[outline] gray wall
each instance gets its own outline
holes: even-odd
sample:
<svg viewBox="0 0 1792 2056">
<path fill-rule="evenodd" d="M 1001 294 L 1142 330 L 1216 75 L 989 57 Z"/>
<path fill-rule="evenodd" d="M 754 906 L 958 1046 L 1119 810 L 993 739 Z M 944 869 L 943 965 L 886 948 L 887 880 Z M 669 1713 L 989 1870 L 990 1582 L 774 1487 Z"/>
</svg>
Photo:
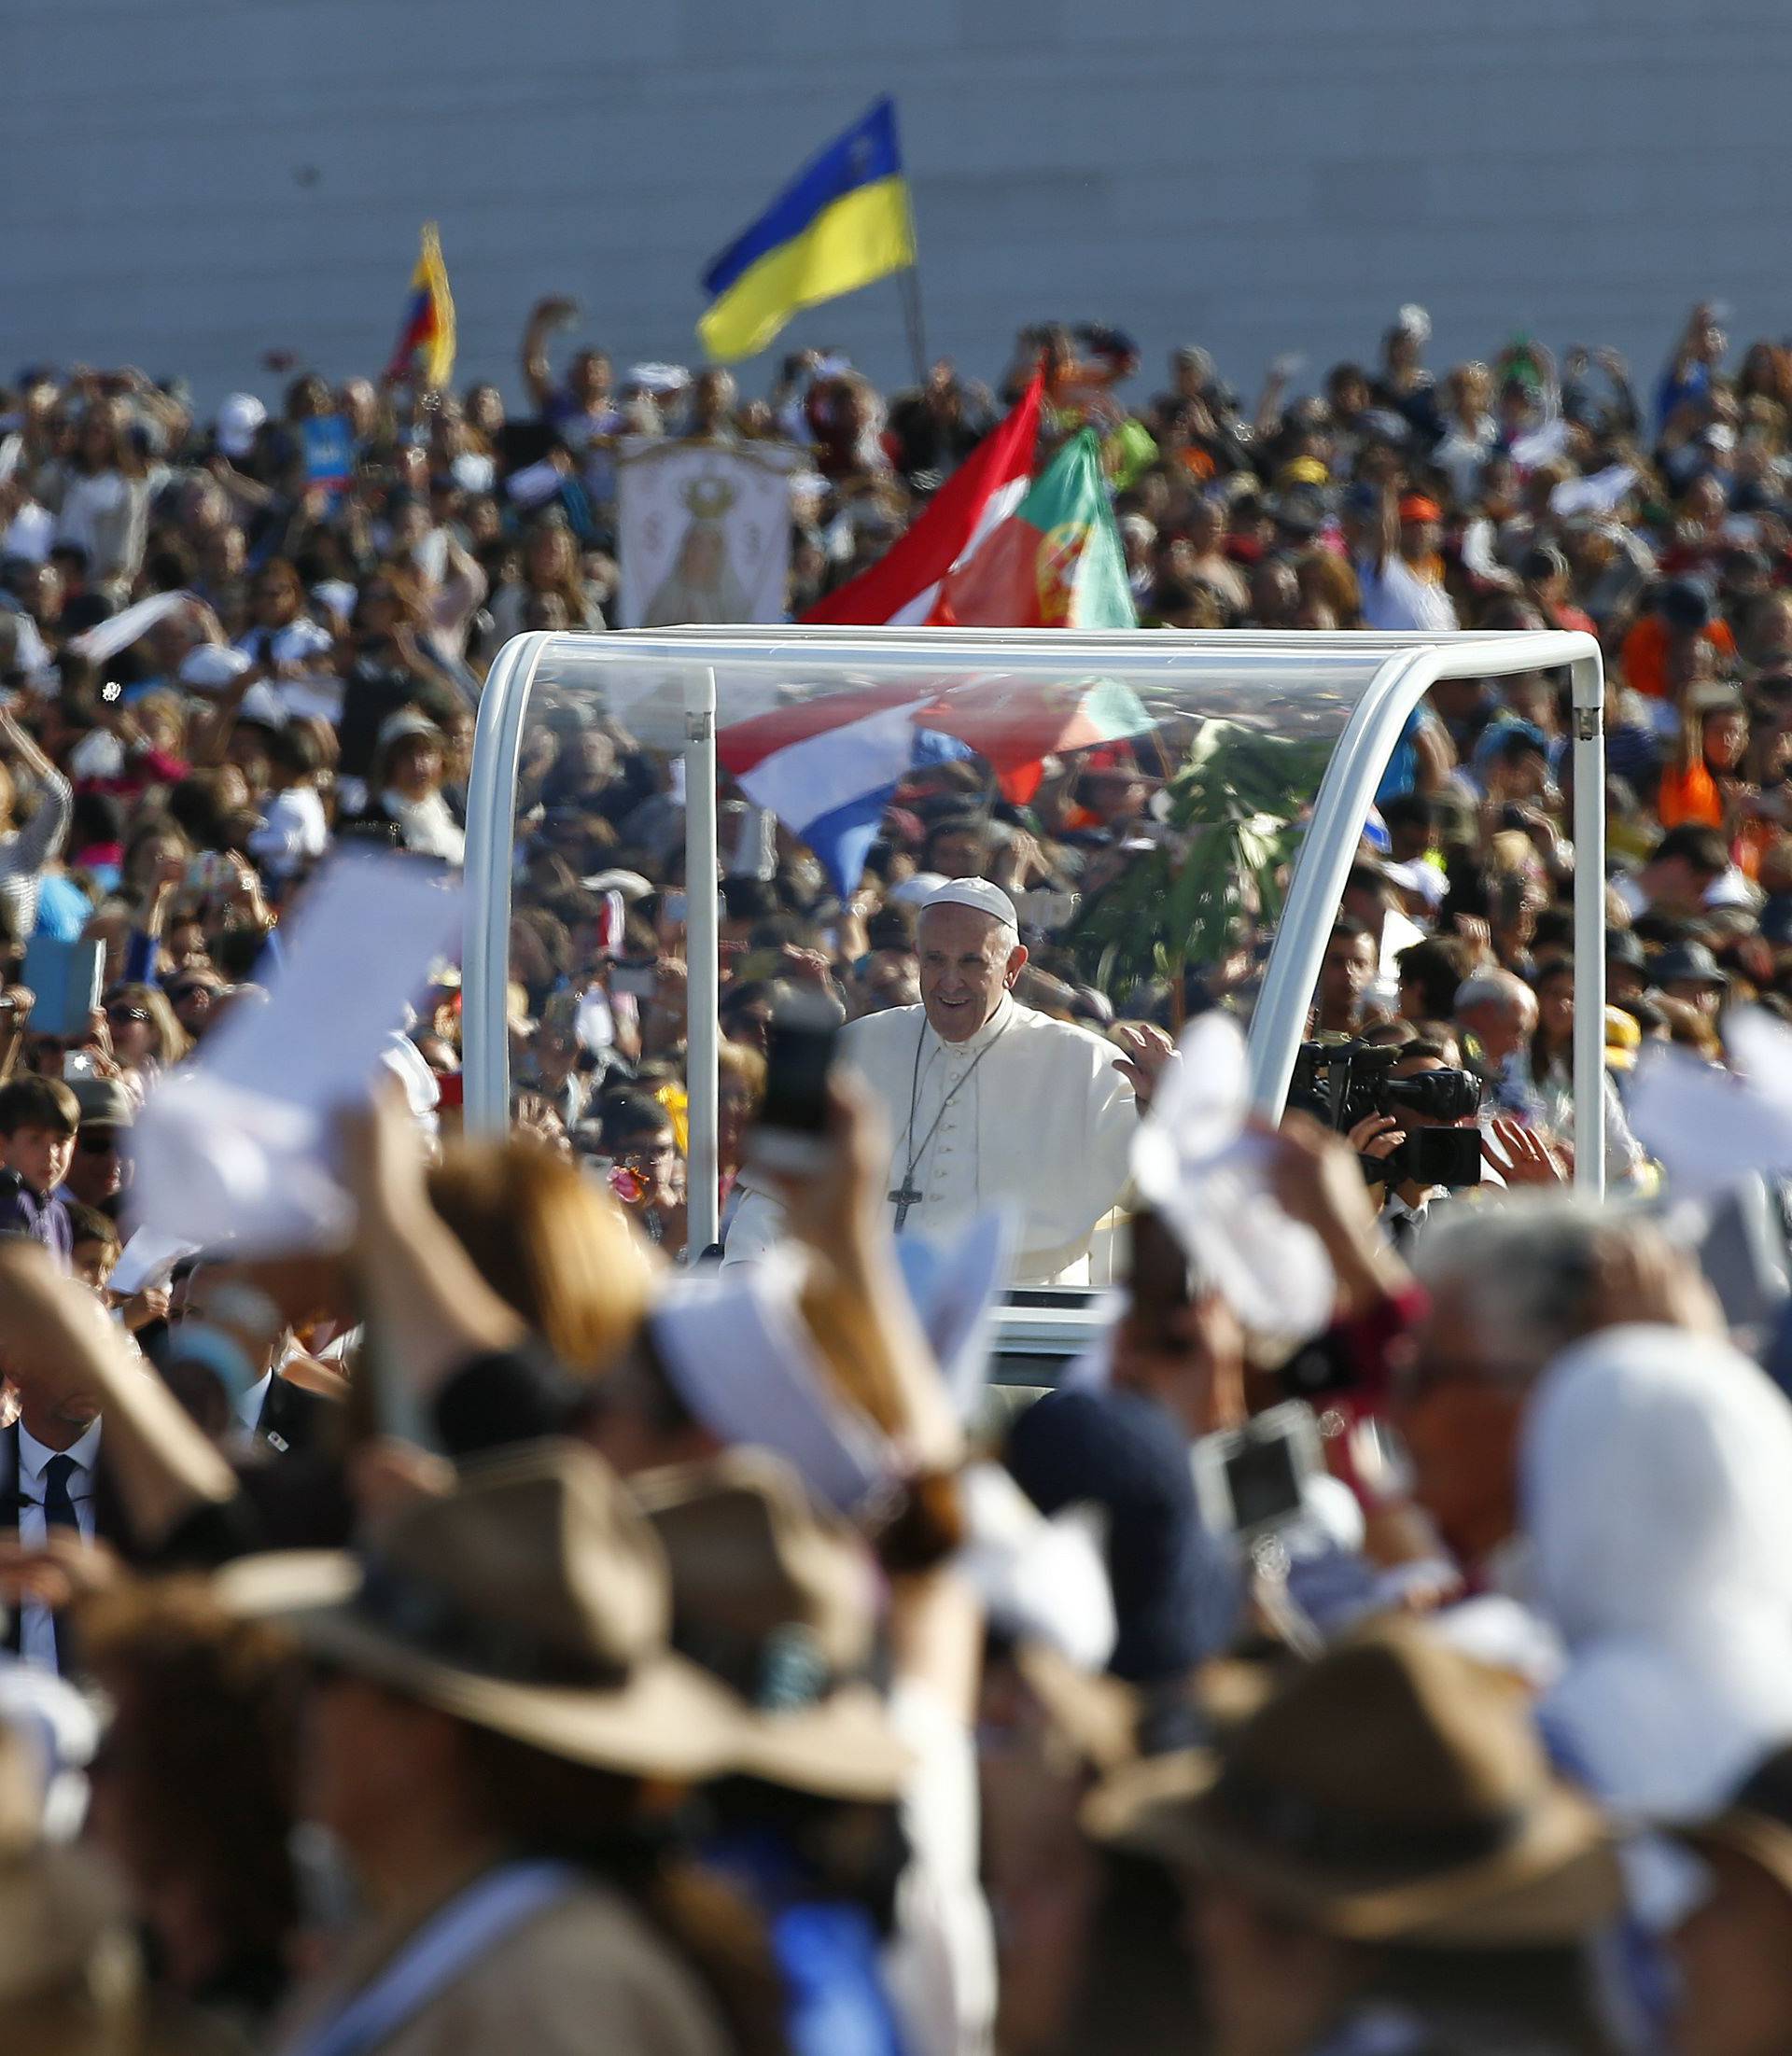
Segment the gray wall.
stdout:
<svg viewBox="0 0 1792 2056">
<path fill-rule="evenodd" d="M 1781 225 L 1792 8 L 1785 0 L 0 0 L 0 376 L 35 358 L 138 362 L 154 375 L 182 370 L 207 399 L 238 384 L 273 392 L 260 354 L 287 347 L 330 375 L 378 368 L 388 347 L 423 217 L 439 217 L 461 316 L 460 379 L 495 374 L 514 389 L 514 342 L 529 301 L 548 290 L 579 297 L 587 331 L 623 358 L 691 356 L 699 270 L 804 158 L 885 89 L 897 92 L 916 195 L 931 345 L 993 377 L 1025 318 L 1110 318 L 1142 336 L 1152 361 L 1177 340 L 1204 341 L 1244 386 L 1280 348 L 1306 351 L 1309 381 L 1340 355 L 1368 356 L 1395 304 L 1417 298 L 1434 312 L 1437 355 L 1490 352 L 1521 325 L 1553 343 L 1616 341 L 1651 375 L 1692 298 L 1729 300 L 1740 336 L 1792 329 L 1792 279 Z M 888 282 L 795 323 L 790 341 L 839 344 L 882 378 L 904 366 L 897 290 Z"/>
</svg>

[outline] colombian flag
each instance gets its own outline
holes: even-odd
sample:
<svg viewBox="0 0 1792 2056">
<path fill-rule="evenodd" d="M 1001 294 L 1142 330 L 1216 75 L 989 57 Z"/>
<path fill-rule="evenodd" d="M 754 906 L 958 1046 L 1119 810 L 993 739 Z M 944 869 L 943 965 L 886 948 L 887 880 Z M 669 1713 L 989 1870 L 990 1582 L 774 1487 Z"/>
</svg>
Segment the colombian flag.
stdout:
<svg viewBox="0 0 1792 2056">
<path fill-rule="evenodd" d="M 887 96 L 808 164 L 770 207 L 709 265 L 701 282 L 711 301 L 697 329 L 712 358 L 730 361 L 750 357 L 766 346 L 796 311 L 854 290 L 916 260 L 913 224 L 897 137 L 894 103 Z"/>
<path fill-rule="evenodd" d="M 415 376 L 423 387 L 444 389 L 453 374 L 456 344 L 455 314 L 435 222 L 424 224 L 420 256 L 412 278 L 412 293 L 386 375 L 389 379 Z"/>
</svg>

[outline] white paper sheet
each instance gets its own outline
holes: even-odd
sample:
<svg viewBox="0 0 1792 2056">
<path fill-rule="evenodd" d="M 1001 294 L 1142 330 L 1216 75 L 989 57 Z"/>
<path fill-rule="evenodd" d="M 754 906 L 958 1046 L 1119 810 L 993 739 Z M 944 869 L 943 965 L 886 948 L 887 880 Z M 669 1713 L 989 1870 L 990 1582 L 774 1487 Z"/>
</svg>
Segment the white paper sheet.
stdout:
<svg viewBox="0 0 1792 2056">
<path fill-rule="evenodd" d="M 68 646 L 73 652 L 91 663 L 102 664 L 131 646 L 157 623 L 190 604 L 191 594 L 182 591 L 156 594 L 139 602 L 72 638 Z"/>
<path fill-rule="evenodd" d="M 176 1266 L 186 1258 L 200 1252 L 198 1245 L 173 1237 L 163 1236 L 147 1227 L 135 1230 L 122 1250 L 109 1280 L 111 1290 L 127 1297 L 153 1286 L 166 1286 Z"/>
<path fill-rule="evenodd" d="M 316 883 L 285 940 L 285 963 L 269 982 L 270 1004 L 238 1009 L 207 1037 L 198 1059 L 175 1071 L 151 1093 L 134 1131 L 135 1177 L 130 1193 L 132 1219 L 158 1233 L 205 1246 L 227 1241 L 245 1254 L 330 1246 L 348 1233 L 353 1209 L 332 1168 L 330 1126 L 334 1114 L 363 1098 L 407 1004 L 423 988 L 433 958 L 457 943 L 461 902 L 442 869 L 413 858 L 371 852 L 339 855 Z"/>
<path fill-rule="evenodd" d="M 1792 1031 L 1762 1010 L 1743 1007 L 1727 1017 L 1724 1032 L 1732 1061 L 1746 1077 L 1717 1070 L 1679 1047 L 1657 1046 L 1647 1049 L 1632 1079 L 1627 1109 L 1633 1132 L 1667 1172 L 1673 1199 L 1701 1200 L 1723 1191 L 1747 1173 L 1792 1173 Z"/>
</svg>

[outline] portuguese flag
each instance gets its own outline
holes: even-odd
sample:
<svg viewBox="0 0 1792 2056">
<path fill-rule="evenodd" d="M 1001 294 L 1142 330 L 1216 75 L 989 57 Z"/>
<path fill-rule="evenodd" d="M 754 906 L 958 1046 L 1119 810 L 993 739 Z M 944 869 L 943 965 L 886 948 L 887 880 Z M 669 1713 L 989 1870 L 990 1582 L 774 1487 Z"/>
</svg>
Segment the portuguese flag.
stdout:
<svg viewBox="0 0 1792 2056">
<path fill-rule="evenodd" d="M 1096 431 L 1087 427 L 1070 440 L 1032 483 L 1018 506 L 970 558 L 948 573 L 931 618 L 935 623 L 974 626 L 1101 628 L 1137 626 L 1121 541 L 1108 497 Z"/>
<path fill-rule="evenodd" d="M 1135 628 L 1136 621 L 1120 538 L 1109 500 L 1096 433 L 1085 428 L 1067 442 L 1009 518 L 945 581 L 932 621 L 972 626 Z M 954 735 L 986 759 L 997 773 L 1005 796 L 1020 804 L 1031 798 L 1042 780 L 1043 758 L 1143 733 L 1153 723 L 1132 691 L 1113 679 L 1085 678 L 1054 684 L 998 675 L 953 690 L 916 719 L 917 725 Z"/>
</svg>

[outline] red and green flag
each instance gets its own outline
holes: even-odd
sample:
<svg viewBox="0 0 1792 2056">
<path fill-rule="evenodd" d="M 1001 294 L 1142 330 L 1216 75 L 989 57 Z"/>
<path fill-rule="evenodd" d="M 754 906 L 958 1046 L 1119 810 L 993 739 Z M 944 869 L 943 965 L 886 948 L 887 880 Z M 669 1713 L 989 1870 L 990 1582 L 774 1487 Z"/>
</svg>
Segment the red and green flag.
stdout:
<svg viewBox="0 0 1792 2056">
<path fill-rule="evenodd" d="M 945 581 L 932 621 L 969 626 L 1136 628 L 1137 622 L 1096 433 L 1085 428 L 1066 443 L 1009 517 Z M 956 688 L 917 719 L 917 725 L 954 735 L 990 762 L 1008 799 L 1024 804 L 1039 789 L 1044 757 L 1121 739 L 1149 730 L 1152 719 L 1132 691 L 1113 679 L 1086 678 L 1052 684 L 1000 674 Z"/>
<path fill-rule="evenodd" d="M 1138 624 L 1127 580 L 1124 551 L 1108 496 L 1098 436 L 1087 427 L 1071 439 L 1029 486 L 1019 505 L 973 553 L 947 575 L 930 620 L 937 623 L 972 626 L 1130 628 Z"/>
</svg>

